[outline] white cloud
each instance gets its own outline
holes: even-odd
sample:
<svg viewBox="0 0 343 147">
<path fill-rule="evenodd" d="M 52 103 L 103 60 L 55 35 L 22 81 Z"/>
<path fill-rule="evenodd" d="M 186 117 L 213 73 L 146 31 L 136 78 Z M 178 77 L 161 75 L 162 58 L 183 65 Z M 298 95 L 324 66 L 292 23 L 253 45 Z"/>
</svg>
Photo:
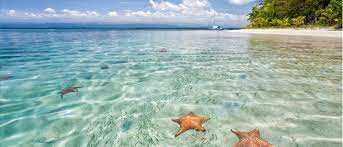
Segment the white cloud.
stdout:
<svg viewBox="0 0 343 147">
<path fill-rule="evenodd" d="M 34 18 L 32 19 L 43 18 L 62 18 L 60 19 L 67 18 L 94 18 L 103 17 L 98 12 L 94 11 L 80 11 L 74 10 L 64 9 L 61 11 L 57 11 L 51 8 L 47 8 L 40 12 L 30 12 L 20 11 L 10 10 L 5 14 L 8 16 L 9 16 L 20 19 L 27 19 Z"/>
<path fill-rule="evenodd" d="M 166 10 L 179 11 L 183 8 L 178 5 L 173 4 L 167 1 L 163 1 L 159 3 L 155 2 L 154 0 L 150 0 L 149 3 L 152 8 L 156 10 L 160 10 L 164 11 Z"/>
<path fill-rule="evenodd" d="M 30 19 L 56 21 L 86 22 L 88 21 L 95 22 L 99 22 L 128 23 L 132 22 L 137 23 L 155 23 L 178 24 L 201 24 L 206 25 L 210 24 L 213 20 L 215 15 L 216 23 L 221 25 L 230 24 L 243 24 L 247 22 L 246 15 L 237 15 L 223 12 L 219 12 L 212 8 L 210 2 L 207 0 L 183 0 L 179 3 L 175 3 L 165 0 L 163 1 L 149 0 L 151 10 L 143 11 L 139 10 L 137 11 L 131 10 L 127 10 L 120 12 L 114 11 L 109 11 L 102 14 L 95 11 L 83 11 L 67 9 L 59 10 L 55 10 L 52 8 L 47 8 L 40 12 L 26 12 L 20 11 L 10 10 L 6 13 L 8 17 L 9 16 L 14 17 L 20 19 Z"/>
<path fill-rule="evenodd" d="M 87 16 L 91 16 L 96 17 L 101 15 L 97 12 L 95 11 L 86 11 Z"/>
<path fill-rule="evenodd" d="M 46 8 L 44 11 L 44 12 L 49 13 L 56 13 L 56 11 L 52 8 Z"/>
<path fill-rule="evenodd" d="M 129 11 L 125 13 L 125 16 L 138 16 L 145 17 L 152 16 L 152 13 L 149 11 Z"/>
<path fill-rule="evenodd" d="M 64 16 L 79 17 L 96 17 L 100 15 L 97 12 L 93 11 L 79 11 L 75 10 L 63 9 L 62 12 Z"/>
<path fill-rule="evenodd" d="M 16 15 L 16 11 L 12 9 L 8 11 L 7 14 L 9 16 L 15 16 Z"/>
<path fill-rule="evenodd" d="M 82 16 L 86 16 L 86 14 L 79 11 L 66 9 L 64 9 L 63 8 L 62 13 L 64 13 L 64 15 L 69 16 L 75 16 L 79 17 Z"/>
<path fill-rule="evenodd" d="M 153 1 L 155 0 L 150 0 L 149 3 L 152 8 L 157 11 L 172 11 L 185 15 L 203 15 L 208 13 L 208 11 L 211 11 L 210 4 L 208 1 L 209 0 L 184 0 L 179 4 L 174 4 L 170 2 L 166 1 L 161 1 L 160 3 Z"/>
<path fill-rule="evenodd" d="M 229 3 L 236 5 L 244 5 L 249 3 L 255 0 L 229 0 Z"/>
<path fill-rule="evenodd" d="M 108 16 L 114 17 L 112 16 L 118 16 L 118 13 L 116 11 L 112 11 L 108 13 Z"/>
<path fill-rule="evenodd" d="M 38 17 L 40 15 L 33 13 L 25 12 L 24 15 L 28 17 Z"/>
<path fill-rule="evenodd" d="M 182 4 L 179 5 L 183 5 L 189 8 L 206 8 L 210 7 L 210 2 L 209 4 L 208 0 L 183 0 Z"/>
<path fill-rule="evenodd" d="M 207 0 L 182 0 L 182 2 L 178 4 L 172 3 L 167 1 L 163 1 L 157 2 L 153 0 L 149 0 L 150 5 L 156 12 L 151 13 L 151 15 L 142 15 L 145 13 L 139 12 L 140 16 L 149 16 L 168 17 L 171 19 L 178 19 L 184 21 L 188 20 L 191 21 L 202 21 L 202 23 L 207 23 L 212 21 L 212 19 L 216 19 L 216 22 L 229 23 L 241 23 L 245 21 L 247 16 L 243 15 L 237 15 L 228 13 L 218 12 L 212 8 L 210 2 Z M 131 14 L 133 13 L 132 11 Z M 178 17 L 173 17 L 176 16 Z"/>
</svg>

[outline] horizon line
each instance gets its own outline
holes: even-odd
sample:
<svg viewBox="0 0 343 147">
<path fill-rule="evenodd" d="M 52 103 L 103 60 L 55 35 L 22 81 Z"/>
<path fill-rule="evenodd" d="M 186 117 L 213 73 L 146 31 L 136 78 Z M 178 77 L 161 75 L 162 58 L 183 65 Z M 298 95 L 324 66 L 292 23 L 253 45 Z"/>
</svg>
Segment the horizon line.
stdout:
<svg viewBox="0 0 343 147">
<path fill-rule="evenodd" d="M 1 23 L 0 21 L 0 29 L 138 29 L 182 29 L 203 30 L 207 30 L 211 28 L 213 26 L 208 25 L 192 24 L 157 24 L 135 23 L 121 24 L 99 23 L 34 23 L 18 22 L 12 23 L 14 22 Z M 222 26 L 222 28 L 227 29 L 240 29 L 245 27 L 237 26 Z"/>
</svg>

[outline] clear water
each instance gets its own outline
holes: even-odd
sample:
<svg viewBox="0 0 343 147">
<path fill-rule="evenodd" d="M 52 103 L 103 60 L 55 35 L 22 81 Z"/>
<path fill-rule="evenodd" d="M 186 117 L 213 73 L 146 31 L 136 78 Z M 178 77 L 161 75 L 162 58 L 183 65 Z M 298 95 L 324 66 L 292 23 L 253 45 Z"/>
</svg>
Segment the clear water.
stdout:
<svg viewBox="0 0 343 147">
<path fill-rule="evenodd" d="M 235 33 L 210 31 L 168 31 L 128 30 L 124 31 L 106 30 L 0 30 L 0 37 L 0 102 L 0 146 L 136 146 L 230 146 L 238 140 L 229 129 L 247 130 L 259 128 L 263 137 L 276 146 L 286 147 L 340 147 L 342 143 L 341 67 L 342 63 L 341 38 L 327 38 L 266 35 L 251 35 Z M 175 139 L 173 135 L 178 131 L 178 125 L 170 120 L 191 111 L 212 118 L 205 125 L 208 131 L 204 133 L 189 131 Z M 79 94 L 73 93 L 65 95 L 62 100 L 58 93 L 61 89 L 72 85 L 81 87 Z M 158 52 L 164 48 L 168 52 Z M 109 69 L 100 69 L 107 65 Z"/>
</svg>

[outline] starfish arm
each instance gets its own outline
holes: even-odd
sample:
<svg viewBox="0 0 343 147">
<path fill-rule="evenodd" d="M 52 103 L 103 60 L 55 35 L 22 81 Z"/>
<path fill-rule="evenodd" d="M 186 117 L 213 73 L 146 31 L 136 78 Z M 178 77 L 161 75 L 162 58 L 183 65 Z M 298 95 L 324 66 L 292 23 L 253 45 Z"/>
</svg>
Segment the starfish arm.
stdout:
<svg viewBox="0 0 343 147">
<path fill-rule="evenodd" d="M 172 121 L 177 123 L 180 124 L 181 120 L 179 119 L 172 119 Z"/>
<path fill-rule="evenodd" d="M 198 125 L 194 127 L 196 131 L 202 131 L 203 132 L 207 130 L 203 127 L 204 126 L 199 125 Z"/>
<path fill-rule="evenodd" d="M 261 144 L 265 147 L 273 147 L 273 145 L 268 142 L 264 140 L 263 139 Z"/>
<path fill-rule="evenodd" d="M 251 131 L 248 133 L 249 135 L 257 138 L 260 138 L 260 133 L 258 129 L 255 129 Z"/>
<path fill-rule="evenodd" d="M 202 122 L 206 122 L 211 118 L 207 117 L 201 117 L 201 122 L 204 123 Z"/>
<path fill-rule="evenodd" d="M 181 128 L 175 135 L 175 137 L 177 137 L 188 130 L 189 129 L 183 129 Z"/>
<path fill-rule="evenodd" d="M 235 131 L 232 129 L 231 128 L 231 132 L 235 134 L 239 139 L 240 141 L 242 139 L 242 135 L 240 131 Z"/>
<path fill-rule="evenodd" d="M 233 147 L 240 147 L 238 143 L 234 143 L 236 144 L 233 144 Z"/>
<path fill-rule="evenodd" d="M 193 116 L 197 116 L 192 112 L 190 112 L 186 115 Z"/>
</svg>

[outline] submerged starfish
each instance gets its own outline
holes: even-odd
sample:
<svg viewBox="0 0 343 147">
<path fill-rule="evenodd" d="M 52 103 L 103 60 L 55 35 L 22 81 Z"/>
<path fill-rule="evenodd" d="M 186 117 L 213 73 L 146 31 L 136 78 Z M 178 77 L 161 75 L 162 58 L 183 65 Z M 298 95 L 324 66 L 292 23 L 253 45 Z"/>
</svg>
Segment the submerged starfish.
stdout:
<svg viewBox="0 0 343 147">
<path fill-rule="evenodd" d="M 103 64 L 99 67 L 102 69 L 109 69 L 109 66 L 105 64 Z"/>
<path fill-rule="evenodd" d="M 158 51 L 161 52 L 167 52 L 169 51 L 165 48 L 162 48 Z"/>
<path fill-rule="evenodd" d="M 70 93 L 74 92 L 78 92 L 78 89 L 82 87 L 71 86 L 73 87 L 70 87 L 63 89 L 60 93 L 61 98 L 63 98 L 64 95 Z"/>
<path fill-rule="evenodd" d="M 208 120 L 210 119 L 210 118 L 202 116 L 199 116 L 195 114 L 192 112 L 188 113 L 188 114 L 181 117 L 177 119 L 172 119 L 172 120 L 180 125 L 180 130 L 175 134 L 175 138 L 176 137 L 185 132 L 188 130 L 193 129 L 197 131 L 201 131 L 203 132 L 207 130 L 201 125 L 204 123 Z"/>
<path fill-rule="evenodd" d="M 245 132 L 230 130 L 235 134 L 236 134 L 239 139 L 239 142 L 234 144 L 233 147 L 273 147 L 272 144 L 271 144 L 264 140 L 260 138 L 260 134 L 259 130 L 255 129 L 249 132 Z"/>
<path fill-rule="evenodd" d="M 0 75 L 0 81 L 3 81 L 11 79 L 13 76 L 9 75 Z"/>
</svg>

